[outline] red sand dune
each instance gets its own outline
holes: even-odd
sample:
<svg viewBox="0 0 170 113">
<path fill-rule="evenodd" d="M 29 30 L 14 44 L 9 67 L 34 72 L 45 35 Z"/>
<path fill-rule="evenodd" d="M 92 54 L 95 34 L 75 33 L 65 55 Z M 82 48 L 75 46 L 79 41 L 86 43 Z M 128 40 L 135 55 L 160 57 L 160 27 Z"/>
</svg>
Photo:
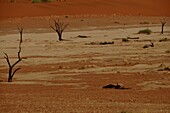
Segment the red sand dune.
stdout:
<svg viewBox="0 0 170 113">
<path fill-rule="evenodd" d="M 68 0 L 65 2 L 59 2 L 39 3 L 31 3 L 31 0 L 16 0 L 12 3 L 6 0 L 0 0 L 0 17 L 1 19 L 6 18 L 20 17 L 39 16 L 62 15 L 75 15 L 96 14 L 98 15 L 103 14 L 110 15 L 114 14 L 119 15 L 141 15 L 139 14 L 146 16 L 170 16 L 170 9 L 169 4 L 170 6 L 170 0 Z"/>
</svg>

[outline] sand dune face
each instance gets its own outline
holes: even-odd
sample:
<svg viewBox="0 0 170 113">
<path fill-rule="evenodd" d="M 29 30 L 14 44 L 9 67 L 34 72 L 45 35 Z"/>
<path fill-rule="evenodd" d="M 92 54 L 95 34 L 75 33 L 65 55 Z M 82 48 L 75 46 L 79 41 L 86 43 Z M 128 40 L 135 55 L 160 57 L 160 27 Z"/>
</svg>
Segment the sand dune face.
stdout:
<svg viewBox="0 0 170 113">
<path fill-rule="evenodd" d="M 79 15 L 90 14 L 94 14 L 101 15 L 99 14 L 113 15 L 111 14 L 120 15 L 132 15 L 157 16 L 170 16 L 169 9 L 170 11 L 170 7 L 168 7 L 168 4 L 170 4 L 170 0 L 146 0 L 148 1 L 140 0 L 91 0 L 68 0 L 65 2 L 61 2 L 41 3 L 31 3 L 31 1 L 23 0 L 16 0 L 16 1 L 12 3 L 5 0 L 1 0 L 0 3 L 0 9 L 1 7 L 0 14 L 0 18 L 7 18 L 33 16 L 40 16 L 61 15 Z"/>
</svg>

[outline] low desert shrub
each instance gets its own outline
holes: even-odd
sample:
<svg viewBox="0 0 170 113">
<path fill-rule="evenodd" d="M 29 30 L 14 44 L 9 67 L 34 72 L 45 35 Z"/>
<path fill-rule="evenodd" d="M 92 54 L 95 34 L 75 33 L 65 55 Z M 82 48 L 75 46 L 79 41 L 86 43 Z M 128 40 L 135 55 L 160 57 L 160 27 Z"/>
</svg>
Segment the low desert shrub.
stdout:
<svg viewBox="0 0 170 113">
<path fill-rule="evenodd" d="M 127 39 L 139 39 L 139 37 L 127 37 Z"/>
<path fill-rule="evenodd" d="M 123 38 L 122 40 L 123 42 L 127 42 L 130 41 L 126 38 Z"/>
<path fill-rule="evenodd" d="M 83 38 L 87 38 L 91 36 L 79 35 L 76 37 Z"/>
<path fill-rule="evenodd" d="M 87 45 L 107 45 L 114 44 L 114 41 L 109 42 L 105 41 L 107 42 L 103 41 L 105 42 L 97 42 L 85 43 Z"/>
<path fill-rule="evenodd" d="M 165 53 L 170 53 L 170 50 L 166 50 Z"/>
<path fill-rule="evenodd" d="M 160 42 L 164 42 L 169 40 L 167 38 L 163 38 L 158 41 Z"/>
<path fill-rule="evenodd" d="M 149 24 L 149 22 L 140 22 L 140 24 Z"/>
<path fill-rule="evenodd" d="M 32 3 L 38 3 L 42 2 L 42 0 L 32 0 Z"/>
<path fill-rule="evenodd" d="M 152 33 L 153 32 L 149 29 L 143 29 L 145 30 L 141 30 L 137 33 L 140 34 L 148 34 L 148 35 Z"/>
<path fill-rule="evenodd" d="M 116 24 L 120 24 L 121 23 L 117 21 L 113 22 Z"/>
</svg>

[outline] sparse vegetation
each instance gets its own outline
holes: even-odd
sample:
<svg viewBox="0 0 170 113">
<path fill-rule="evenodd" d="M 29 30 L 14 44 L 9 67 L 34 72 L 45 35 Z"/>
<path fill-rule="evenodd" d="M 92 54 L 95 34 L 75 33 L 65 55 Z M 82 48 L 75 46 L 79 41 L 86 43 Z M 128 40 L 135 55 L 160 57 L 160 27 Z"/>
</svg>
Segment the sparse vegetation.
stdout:
<svg viewBox="0 0 170 113">
<path fill-rule="evenodd" d="M 114 41 L 110 41 L 112 42 L 96 42 L 86 43 L 86 45 L 105 45 L 114 44 Z"/>
<path fill-rule="evenodd" d="M 121 23 L 117 21 L 113 22 L 116 24 L 120 24 Z"/>
<path fill-rule="evenodd" d="M 143 29 L 145 30 L 141 30 L 137 33 L 140 34 L 147 34 L 148 35 L 152 33 L 153 32 L 149 29 Z"/>
<path fill-rule="evenodd" d="M 98 44 L 102 45 L 113 44 L 114 44 L 114 41 L 110 42 L 101 42 Z"/>
<path fill-rule="evenodd" d="M 166 50 L 165 53 L 170 53 L 170 50 Z"/>
<path fill-rule="evenodd" d="M 164 42 L 169 40 L 167 38 L 163 38 L 158 41 L 160 42 Z"/>
<path fill-rule="evenodd" d="M 170 71 L 170 67 L 165 65 L 166 64 L 162 64 L 157 68 L 159 68 L 158 71 Z"/>
<path fill-rule="evenodd" d="M 92 36 L 79 35 L 76 37 L 83 38 L 87 38 Z"/>
<path fill-rule="evenodd" d="M 159 69 L 158 71 L 170 71 L 170 68 L 168 67 L 164 67 L 166 68 Z"/>
<path fill-rule="evenodd" d="M 139 39 L 139 37 L 127 37 L 127 39 Z"/>
<path fill-rule="evenodd" d="M 149 24 L 149 22 L 140 22 L 140 24 Z"/>
</svg>

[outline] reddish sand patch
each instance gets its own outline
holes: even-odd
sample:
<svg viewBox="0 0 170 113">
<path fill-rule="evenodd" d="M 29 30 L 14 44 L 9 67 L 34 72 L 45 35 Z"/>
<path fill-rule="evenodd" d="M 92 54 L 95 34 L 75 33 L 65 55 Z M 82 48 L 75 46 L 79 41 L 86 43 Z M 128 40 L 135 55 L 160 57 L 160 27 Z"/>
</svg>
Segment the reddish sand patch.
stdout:
<svg viewBox="0 0 170 113">
<path fill-rule="evenodd" d="M 93 15 L 91 14 L 98 15 L 102 14 L 107 15 L 135 15 L 164 16 L 170 16 L 169 9 L 170 11 L 169 3 L 170 5 L 170 0 L 155 0 L 157 1 L 149 0 L 145 1 L 141 0 L 140 1 L 134 0 L 121 0 L 123 1 L 117 0 L 69 0 L 65 2 L 60 2 L 40 3 L 31 3 L 31 1 L 23 0 L 17 0 L 13 3 L 9 2 L 5 2 L 1 0 L 0 3 L 0 9 L 1 7 L 0 14 L 0 18 L 2 19 L 6 18 L 23 17 L 47 16 L 56 15 L 83 15 L 88 14 Z"/>
</svg>

